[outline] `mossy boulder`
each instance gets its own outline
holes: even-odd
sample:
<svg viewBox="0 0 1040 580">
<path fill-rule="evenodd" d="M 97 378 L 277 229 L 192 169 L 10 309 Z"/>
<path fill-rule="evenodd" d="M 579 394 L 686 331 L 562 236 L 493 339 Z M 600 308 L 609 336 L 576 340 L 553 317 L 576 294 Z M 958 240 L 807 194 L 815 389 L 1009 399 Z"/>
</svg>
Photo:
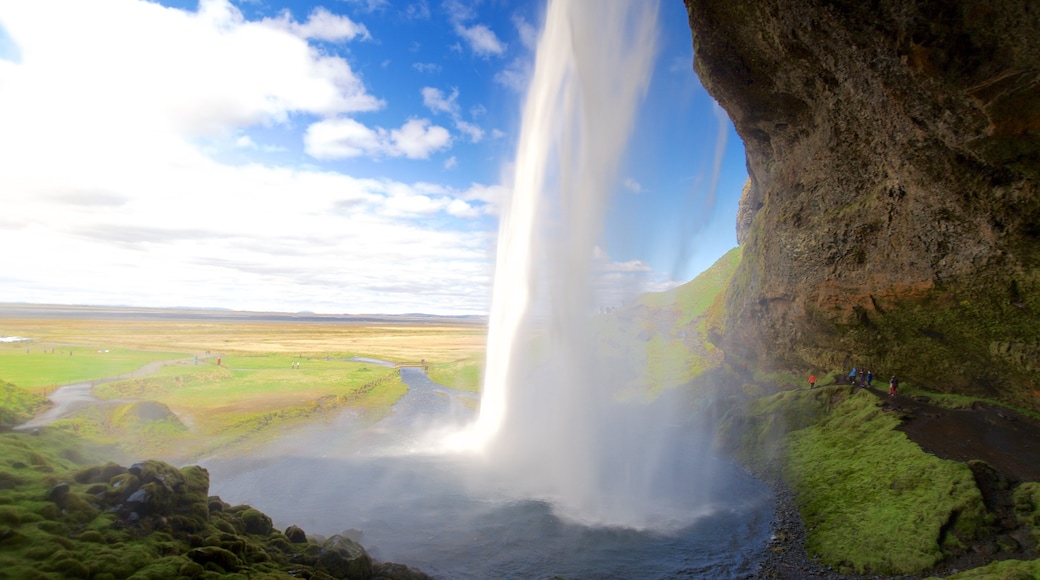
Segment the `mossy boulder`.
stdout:
<svg viewBox="0 0 1040 580">
<path fill-rule="evenodd" d="M 372 560 L 362 547 L 355 541 L 340 535 L 334 535 L 325 541 L 320 552 L 317 557 L 317 566 L 324 571 L 336 578 L 359 580 L 371 577 L 373 568 Z"/>
</svg>

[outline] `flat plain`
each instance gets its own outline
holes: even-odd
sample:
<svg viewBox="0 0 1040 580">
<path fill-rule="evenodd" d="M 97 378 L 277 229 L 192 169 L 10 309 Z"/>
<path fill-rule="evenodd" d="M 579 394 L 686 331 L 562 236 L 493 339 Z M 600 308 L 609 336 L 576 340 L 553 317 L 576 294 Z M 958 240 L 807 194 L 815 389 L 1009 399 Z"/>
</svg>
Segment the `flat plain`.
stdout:
<svg viewBox="0 0 1040 580">
<path fill-rule="evenodd" d="M 331 419 L 348 408 L 372 420 L 384 415 L 406 391 L 395 366 L 424 364 L 440 382 L 466 390 L 477 390 L 487 327 L 481 319 L 414 316 L 361 317 L 203 311 L 0 305 L 0 335 L 30 338 L 29 342 L 0 343 L 0 380 L 39 394 L 50 394 L 58 385 L 122 377 L 94 385 L 93 394 L 104 402 L 56 422 L 54 426 L 103 444 L 115 445 L 127 453 L 185 460 L 207 453 L 255 445 L 298 425 Z M 387 367 L 368 359 L 392 363 Z"/>
</svg>

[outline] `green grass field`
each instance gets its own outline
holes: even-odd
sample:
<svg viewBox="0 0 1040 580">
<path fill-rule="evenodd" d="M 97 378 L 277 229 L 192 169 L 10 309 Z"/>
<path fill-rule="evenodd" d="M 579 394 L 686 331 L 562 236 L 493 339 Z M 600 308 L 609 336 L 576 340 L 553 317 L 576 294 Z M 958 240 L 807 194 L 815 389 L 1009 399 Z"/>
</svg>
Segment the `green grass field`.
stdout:
<svg viewBox="0 0 1040 580">
<path fill-rule="evenodd" d="M 352 408 L 371 420 L 384 416 L 407 389 L 394 368 L 342 359 L 357 356 L 414 364 L 422 359 L 446 373 L 442 378 L 448 385 L 468 390 L 478 390 L 476 361 L 483 359 L 483 327 L 472 324 L 389 325 L 234 322 L 144 321 L 30 319 L 0 321 L 2 333 L 34 338 L 32 342 L 0 345 L 0 384 L 5 385 L 0 403 L 11 403 L 3 421 L 17 423 L 40 409 L 41 399 L 32 399 L 32 393 L 49 393 L 57 385 L 136 373 L 131 378 L 96 385 L 94 395 L 110 402 L 55 422 L 53 426 L 97 443 L 109 445 L 131 456 L 152 456 L 186 461 L 208 453 L 254 446 L 308 422 L 331 420 L 343 409 Z"/>
<path fill-rule="evenodd" d="M 179 359 L 192 356 L 183 352 L 134 350 L 108 345 L 75 346 L 33 342 L 0 345 L 0 381 L 5 381 L 34 392 L 48 391 L 57 386 L 83 381 L 112 377 L 131 373 L 150 363 Z"/>
</svg>

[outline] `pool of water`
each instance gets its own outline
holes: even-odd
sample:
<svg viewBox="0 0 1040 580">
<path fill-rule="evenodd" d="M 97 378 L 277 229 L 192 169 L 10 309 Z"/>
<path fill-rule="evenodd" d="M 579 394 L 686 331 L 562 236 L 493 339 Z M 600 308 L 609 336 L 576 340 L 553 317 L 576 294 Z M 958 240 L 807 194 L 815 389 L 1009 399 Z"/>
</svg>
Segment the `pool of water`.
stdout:
<svg viewBox="0 0 1040 580">
<path fill-rule="evenodd" d="M 556 512 L 551 498 L 517 496 L 509 476 L 491 468 L 480 457 L 425 452 L 425 441 L 436 428 L 468 421 L 472 413 L 465 400 L 473 396 L 433 384 L 419 369 L 401 369 L 410 391 L 384 420 L 370 424 L 347 412 L 333 424 L 313 426 L 280 440 L 262 452 L 245 457 L 213 458 L 203 463 L 212 473 L 212 492 L 232 503 L 248 503 L 269 514 L 280 528 L 296 524 L 311 534 L 330 535 L 344 532 L 358 538 L 375 559 L 410 564 L 438 578 L 672 578 L 732 578 L 752 575 L 769 539 L 773 500 L 767 488 L 725 459 L 685 450 L 680 436 L 669 447 L 670 468 L 661 493 L 670 496 L 672 517 L 662 518 L 661 525 L 642 529 L 587 525 Z"/>
</svg>

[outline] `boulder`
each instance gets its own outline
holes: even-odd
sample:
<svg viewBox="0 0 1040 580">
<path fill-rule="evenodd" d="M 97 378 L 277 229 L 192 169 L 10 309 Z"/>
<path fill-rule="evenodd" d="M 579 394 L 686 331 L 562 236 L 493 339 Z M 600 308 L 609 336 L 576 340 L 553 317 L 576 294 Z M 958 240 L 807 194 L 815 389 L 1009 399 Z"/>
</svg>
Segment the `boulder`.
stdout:
<svg viewBox="0 0 1040 580">
<path fill-rule="evenodd" d="M 317 557 L 317 567 L 336 578 L 356 580 L 366 579 L 372 576 L 373 568 L 373 563 L 370 557 L 361 545 L 351 539 L 335 534 L 323 543 Z"/>
</svg>

